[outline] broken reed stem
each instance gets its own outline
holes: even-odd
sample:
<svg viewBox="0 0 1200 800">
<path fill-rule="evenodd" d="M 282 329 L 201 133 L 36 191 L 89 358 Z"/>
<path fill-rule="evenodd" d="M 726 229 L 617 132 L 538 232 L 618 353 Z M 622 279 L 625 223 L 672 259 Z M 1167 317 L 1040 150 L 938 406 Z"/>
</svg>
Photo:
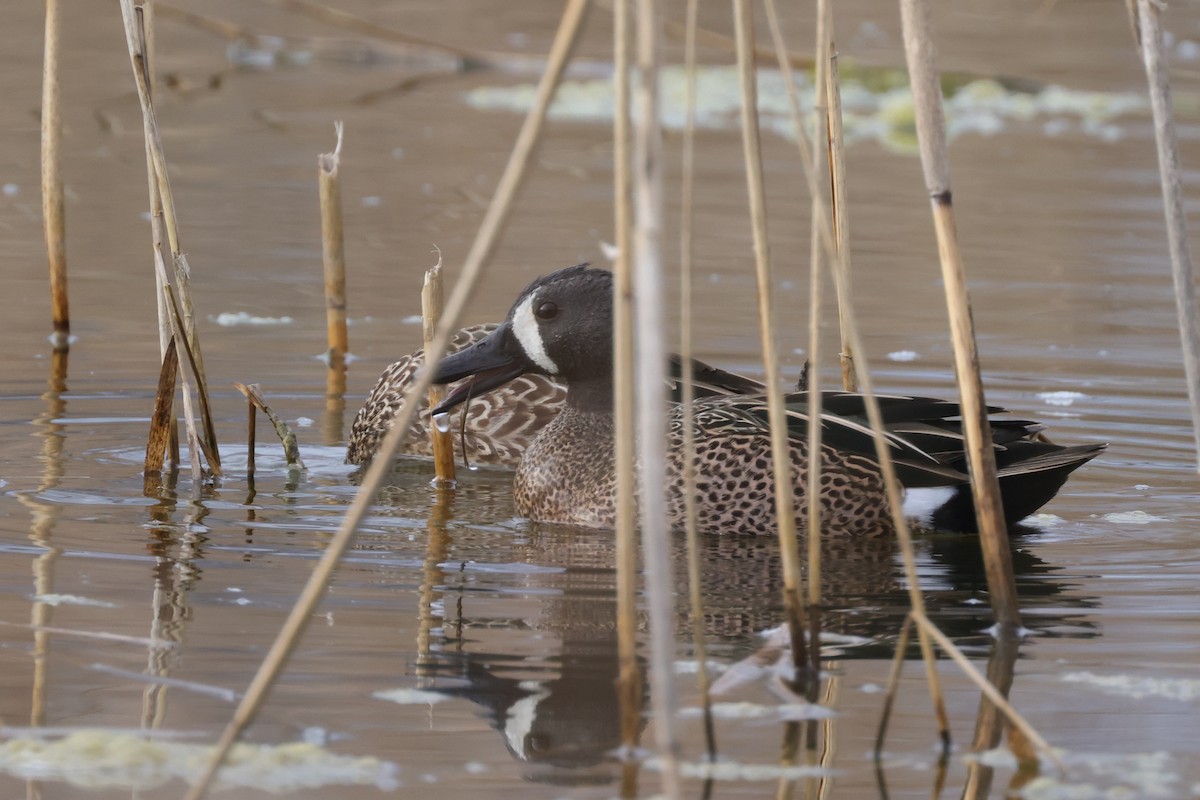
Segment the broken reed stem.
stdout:
<svg viewBox="0 0 1200 800">
<path fill-rule="evenodd" d="M 705 634 L 696 483 L 694 412 L 695 388 L 692 377 L 693 297 L 693 234 L 694 212 L 693 204 L 695 163 L 696 53 L 696 33 L 698 13 L 698 0 L 688 0 L 686 10 L 685 62 L 686 78 L 685 105 L 686 115 L 682 149 L 681 223 L 680 228 L 680 312 L 681 316 L 680 351 L 682 366 L 683 469 L 689 588 L 695 657 L 698 665 L 697 674 L 703 717 L 706 751 L 710 761 L 716 761 L 715 727 L 712 714 Z"/>
<path fill-rule="evenodd" d="M 62 173 L 62 120 L 59 69 L 59 57 L 61 22 L 59 0 L 46 0 L 43 75 L 43 90 L 41 114 L 41 177 L 43 220 L 49 267 L 53 327 L 52 344 L 55 351 L 69 350 L 70 329 L 67 284 L 64 193 Z"/>
<path fill-rule="evenodd" d="M 151 63 L 143 8 L 134 6 L 132 0 L 119 0 L 131 63 L 143 116 L 144 132 L 163 219 L 163 225 L 171 249 L 178 305 L 182 310 L 168 311 L 168 318 L 179 314 L 182 326 L 174 335 L 185 337 L 179 344 L 181 363 L 193 370 L 201 411 L 202 432 L 198 430 L 192 412 L 187 376 L 183 376 L 184 390 L 183 399 L 189 439 L 203 446 L 204 454 L 214 475 L 219 475 L 221 471 L 214 424 L 208 411 L 207 388 L 198 339 L 195 335 L 193 311 L 188 288 L 190 268 L 179 247 L 177 225 L 165 160 L 151 96 Z M 158 282 L 165 293 L 173 290 L 161 264 L 161 250 L 155 249 L 156 267 L 163 274 Z M 191 449 L 194 477 L 203 474 L 198 447 L 194 445 Z M 152 196 L 151 206 L 156 207 Z"/>
<path fill-rule="evenodd" d="M 758 117 L 755 65 L 752 46 L 754 41 L 753 12 L 748 0 L 734 0 L 734 17 L 742 100 L 742 141 L 754 243 L 761 341 L 763 351 L 774 478 L 775 502 L 784 577 L 783 596 L 792 645 L 792 652 L 798 685 L 802 687 L 807 683 L 807 657 L 803 616 L 803 593 L 793 492 L 794 488 L 786 413 L 780 385 L 780 371 L 774 332 L 773 294 Z"/>
<path fill-rule="evenodd" d="M 232 383 L 248 400 L 255 407 L 264 414 L 272 425 L 282 445 L 287 463 L 289 468 L 303 470 L 305 466 L 300 456 L 297 438 L 285 421 L 278 417 L 267 403 L 262 395 L 260 386 L 256 384 L 243 384 L 239 382 Z"/>
<path fill-rule="evenodd" d="M 847 272 L 851 269 L 851 261 L 843 128 L 838 59 L 832 35 L 832 19 L 830 19 L 825 53 L 826 65 L 824 89 L 827 101 L 826 113 L 834 231 L 837 248 L 834 269 Z M 854 352 L 845 332 L 844 309 L 849 300 L 839 295 L 838 300 L 841 341 L 840 362 L 843 390 L 851 392 L 857 391 L 854 363 Z"/>
<path fill-rule="evenodd" d="M 665 373 L 666 355 L 662 253 L 663 223 L 663 152 L 658 88 L 660 57 L 660 18 L 656 0 L 636 0 L 635 11 L 637 81 L 634 85 L 634 185 L 633 272 L 638 301 L 633 308 L 636 340 L 635 363 L 637 386 L 636 408 L 638 437 L 641 531 L 650 633 L 651 703 L 655 721 L 654 727 L 661 764 L 662 793 L 673 800 L 681 797 L 680 748 L 673 665 L 674 640 L 673 587 L 670 539 L 666 521 L 666 499 L 662 480 L 666 467 Z"/>
<path fill-rule="evenodd" d="M 616 520 L 616 553 L 619 673 L 618 692 L 621 715 L 622 744 L 627 754 L 632 754 L 637 747 L 641 725 L 642 676 L 637 659 L 637 535 L 635 511 L 635 441 L 632 255 L 632 228 L 630 139 L 631 129 L 629 92 L 630 64 L 628 0 L 615 0 L 614 21 L 614 220 L 617 255 L 614 265 L 614 406 L 617 515 Z"/>
<path fill-rule="evenodd" d="M 930 194 L 951 328 L 970 476 L 993 614 L 1003 634 L 1013 636 L 1020 626 L 1020 615 L 1007 530 L 999 493 L 994 452 L 984 396 L 974 328 L 962 261 L 958 246 L 952 200 L 941 93 L 931 26 L 924 0 L 901 0 L 902 29 L 915 110 L 917 131 L 926 186 Z"/>
<path fill-rule="evenodd" d="M 319 174 L 319 188 L 327 327 L 328 363 L 330 369 L 335 369 L 344 364 L 348 348 L 348 339 L 346 317 L 346 288 L 344 246 L 344 231 L 339 168 L 345 127 L 341 121 L 335 121 L 336 145 L 333 152 L 318 156 Z"/>
<path fill-rule="evenodd" d="M 421 296 L 423 331 L 423 345 L 427 354 L 433 345 L 444 303 L 440 253 L 437 264 L 425 272 Z M 435 484 L 438 488 L 451 488 L 455 485 L 456 473 L 453 439 L 449 429 L 441 430 L 435 419 L 431 421 L 430 430 L 436 475 Z M 448 394 L 445 386 L 435 385 L 430 387 L 428 394 L 429 409 L 435 408 Z"/>
<path fill-rule="evenodd" d="M 1165 62 L 1163 36 L 1159 16 L 1164 5 L 1148 0 L 1133 0 L 1136 4 L 1141 53 L 1149 84 L 1172 270 L 1184 360 L 1184 367 L 1197 452 L 1197 463 L 1200 470 L 1200 316 L 1193 265 L 1187 232 L 1187 224 L 1182 187 L 1182 173 L 1171 101 L 1168 72 Z"/>
<path fill-rule="evenodd" d="M 442 358 L 488 259 L 498 240 L 530 160 L 571 51 L 581 29 L 588 0 L 569 0 L 540 80 L 535 103 L 527 115 L 496 192 L 480 226 L 431 347 L 427 350 L 425 367 L 416 374 L 393 425 L 381 443 L 337 532 L 327 543 L 321 557 L 214 749 L 210 760 L 184 800 L 199 800 L 205 796 L 228 752 L 257 713 L 300 638 L 333 573 L 383 483 L 389 476 L 396 455 L 408 434 L 421 396 L 428 390 L 438 363 Z"/>
</svg>

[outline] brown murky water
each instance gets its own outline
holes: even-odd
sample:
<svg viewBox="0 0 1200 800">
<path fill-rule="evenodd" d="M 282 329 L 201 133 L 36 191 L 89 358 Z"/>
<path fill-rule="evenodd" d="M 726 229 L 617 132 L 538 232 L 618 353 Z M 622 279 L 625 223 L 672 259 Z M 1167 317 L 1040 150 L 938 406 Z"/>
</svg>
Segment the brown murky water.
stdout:
<svg viewBox="0 0 1200 800">
<path fill-rule="evenodd" d="M 270 34 L 304 37 L 311 61 L 253 69 L 232 67 L 222 40 L 165 18 L 160 23 L 160 69 L 178 79 L 161 93 L 160 114 L 230 477 L 201 500 L 143 497 L 139 464 L 158 366 L 140 122 L 116 5 L 66 5 L 64 82 L 68 233 L 74 342 L 65 393 L 49 395 L 49 324 L 37 174 L 41 6 L 24 2 L 9 9 L 0 59 L 0 225 L 5 343 L 0 359 L 0 710 L 10 740 L 0 745 L 0 793 L 7 797 L 178 797 L 189 748 L 215 739 L 355 490 L 340 431 L 385 364 L 418 345 L 419 277 L 440 247 L 453 278 L 521 121 L 518 113 L 469 107 L 468 91 L 529 83 L 529 74 L 430 74 L 395 49 L 259 4 L 223 0 L 186 6 Z M 1200 795 L 1200 621 L 1197 492 L 1152 139 L 1144 112 L 1098 120 L 1044 108 L 953 140 L 954 182 L 990 401 L 1047 422 L 1060 442 L 1112 442 L 1108 453 L 1079 473 L 1015 546 L 1029 637 L 1020 648 L 1013 702 L 1066 757 L 1080 798 L 1125 785 L 1142 798 Z M 609 534 L 534 526 L 514 517 L 505 471 L 470 472 L 449 509 L 435 510 L 425 462 L 400 467 L 248 739 L 269 746 L 308 741 L 311 769 L 252 762 L 222 796 L 255 797 L 289 786 L 297 796 L 612 797 L 617 790 L 607 753 L 615 744 L 612 540 Z M 952 371 L 932 233 L 917 160 L 866 136 L 848 151 L 858 301 L 880 385 L 898 392 L 952 393 Z M 850 546 L 827 566 L 831 645 L 819 776 L 795 791 L 841 797 L 879 797 L 869 753 L 905 594 L 894 553 Z M 1120 97 L 1145 85 L 1119 5 L 1031 4 L 1011 9 L 973 2 L 942 5 L 937 21 L 943 66 L 983 76 L 1011 76 Z M 609 126 L 563 118 L 552 123 L 537 166 L 473 311 L 474 321 L 499 318 L 520 285 L 551 268 L 600 257 L 599 242 L 611 239 Z M 699 353 L 727 369 L 758 370 L 750 243 L 736 131 L 715 123 L 699 139 Z M 326 417 L 316 155 L 333 147 L 332 120 L 346 120 L 345 185 L 353 352 L 347 420 Z M 781 621 L 774 545 L 715 540 L 704 553 L 712 660 L 726 668 L 757 650 L 760 631 Z M 557 3 L 344 3 L 339 6 L 411 33 L 477 50 L 543 53 L 556 23 Z M 935 620 L 983 664 L 989 654 L 984 580 L 970 539 L 930 536 L 921 541 L 921 575 Z M 788 341 L 803 341 L 808 220 L 791 143 L 768 134 L 773 247 Z M 883 771 L 890 797 L 929 797 L 934 785 L 935 739 L 919 665 L 909 663 Z M 279 413 L 297 424 L 309 472 L 294 482 L 271 456 L 251 492 L 244 477 L 244 407 L 233 381 L 261 381 Z M 902 63 L 894 7 L 839 3 L 839 42 L 845 55 L 886 67 Z M 718 722 L 722 757 L 751 767 L 776 765 L 785 729 L 776 716 Z M 979 696 L 954 665 L 942 662 L 956 743 L 943 796 L 961 793 Z M 1168 19 L 1180 93 L 1194 92 L 1200 14 L 1178 3 Z M 715 797 L 774 797 L 778 778 L 749 770 L 715 786 Z M 595 11 L 579 56 L 596 65 L 609 57 L 609 14 Z M 37 759 L 19 757 L 28 724 L 77 736 Z M 1182 120 L 1186 191 L 1195 196 L 1200 150 L 1194 112 Z M 722 701 L 776 705 L 769 676 L 736 685 Z M 122 746 L 141 728 L 163 733 L 158 769 Z M 242 314 L 290 323 L 218 325 L 219 314 Z M 701 752 L 699 724 L 685 723 L 688 758 Z M 704 24 L 728 31 L 724 7 L 709 7 Z M 798 51 L 811 40 L 807 19 L 789 30 Z M 999 797 L 1014 771 L 1002 763 L 993 779 Z M 676 657 L 687 666 L 692 646 L 681 636 Z M 695 704 L 695 687 L 684 677 L 683 704 Z"/>
</svg>

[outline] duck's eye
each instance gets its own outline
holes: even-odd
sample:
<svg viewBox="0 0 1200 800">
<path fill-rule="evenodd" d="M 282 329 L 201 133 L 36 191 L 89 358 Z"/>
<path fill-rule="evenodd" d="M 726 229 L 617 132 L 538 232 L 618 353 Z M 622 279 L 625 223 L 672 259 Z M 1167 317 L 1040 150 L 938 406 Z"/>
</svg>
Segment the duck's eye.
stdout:
<svg viewBox="0 0 1200 800">
<path fill-rule="evenodd" d="M 542 320 L 552 320 L 558 315 L 559 311 L 557 304 L 547 301 L 539 304 L 535 310 L 535 315 Z"/>
</svg>

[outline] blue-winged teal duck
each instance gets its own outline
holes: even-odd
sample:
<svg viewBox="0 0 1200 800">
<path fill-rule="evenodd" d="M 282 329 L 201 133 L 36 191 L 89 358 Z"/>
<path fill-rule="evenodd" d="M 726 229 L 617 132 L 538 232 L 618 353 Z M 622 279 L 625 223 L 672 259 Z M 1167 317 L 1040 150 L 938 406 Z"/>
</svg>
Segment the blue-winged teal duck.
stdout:
<svg viewBox="0 0 1200 800">
<path fill-rule="evenodd" d="M 513 377 L 502 390 L 472 397 L 468 408 L 461 409 L 464 416 L 455 415 L 451 422 L 453 431 L 463 430 L 463 436 L 454 436 L 457 455 L 475 463 L 516 465 L 540 430 L 554 418 L 564 405 L 567 392 L 563 382 L 545 376 L 531 373 Z M 353 421 L 347 453 L 348 463 L 362 464 L 371 460 L 400 409 L 405 395 L 417 371 L 424 364 L 424 350 L 419 350 L 391 364 L 381 376 Z M 422 397 L 411 431 L 404 444 L 405 452 L 432 457 L 430 430 L 431 420 L 427 398 Z M 462 329 L 453 337 L 449 350 L 452 354 L 477 343 L 498 328 L 497 324 L 483 324 Z"/>
<path fill-rule="evenodd" d="M 434 380 L 445 384 L 461 380 L 435 412 L 446 412 L 467 399 L 500 387 L 517 376 L 541 375 L 567 384 L 566 404 L 527 447 L 514 476 L 517 512 L 534 520 L 611 528 L 615 515 L 614 421 L 612 411 L 612 273 L 583 266 L 566 268 L 534 281 L 520 295 L 503 323 L 482 339 L 444 359 Z M 697 490 L 703 527 L 710 532 L 767 533 L 775 530 L 770 448 L 765 399 L 760 395 L 724 395 L 698 400 L 695 413 Z M 925 398 L 879 397 L 899 475 L 924 525 L 945 530 L 975 529 L 957 403 Z M 824 444 L 822 454 L 823 526 L 840 533 L 863 534 L 888 529 L 885 495 L 861 395 L 841 392 L 823 393 Z M 1010 525 L 1031 514 L 1053 497 L 1071 472 L 1101 452 L 1106 445 L 1063 447 L 1043 440 L 1039 426 L 1027 421 L 995 420 L 992 428 L 1004 506 Z M 677 406 L 670 411 L 667 473 L 663 480 L 672 524 L 681 524 L 684 511 L 682 484 L 682 414 Z M 799 392 L 788 397 L 797 509 L 805 508 L 807 396 Z"/>
</svg>

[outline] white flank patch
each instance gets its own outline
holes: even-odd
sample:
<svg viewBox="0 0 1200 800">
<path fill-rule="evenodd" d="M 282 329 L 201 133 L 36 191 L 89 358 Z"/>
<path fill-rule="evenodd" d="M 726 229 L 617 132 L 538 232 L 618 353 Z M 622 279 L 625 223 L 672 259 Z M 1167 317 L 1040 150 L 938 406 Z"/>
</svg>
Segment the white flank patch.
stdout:
<svg viewBox="0 0 1200 800">
<path fill-rule="evenodd" d="M 512 328 L 523 350 L 530 359 L 549 374 L 558 374 L 559 370 L 557 366 L 547 355 L 544 345 L 532 307 L 537 297 L 536 293 L 526 298 L 514 311 L 513 316 Z"/>
<path fill-rule="evenodd" d="M 920 524 L 927 525 L 931 523 L 933 514 L 953 497 L 957 490 L 957 487 L 929 487 L 908 489 L 905 494 L 903 512 L 907 518 L 916 519 Z"/>
</svg>

